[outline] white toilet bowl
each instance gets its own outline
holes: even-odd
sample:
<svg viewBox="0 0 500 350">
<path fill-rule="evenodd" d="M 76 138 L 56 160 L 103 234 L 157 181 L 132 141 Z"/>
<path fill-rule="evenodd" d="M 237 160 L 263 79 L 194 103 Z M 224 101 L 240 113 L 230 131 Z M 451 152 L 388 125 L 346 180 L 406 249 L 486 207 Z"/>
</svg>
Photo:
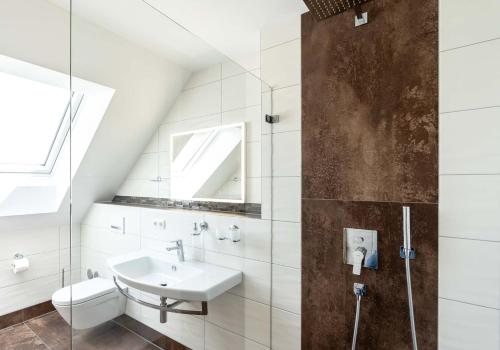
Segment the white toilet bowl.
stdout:
<svg viewBox="0 0 500 350">
<path fill-rule="evenodd" d="M 52 297 L 52 302 L 55 308 L 67 323 L 70 324 L 70 311 L 72 305 L 72 327 L 75 329 L 85 329 L 93 327 L 110 320 L 121 315 L 125 312 L 126 299 L 117 289 L 112 281 L 98 277 L 93 279 L 74 284 L 72 286 L 72 297 L 70 302 L 70 286 L 65 287 L 55 292 Z"/>
</svg>

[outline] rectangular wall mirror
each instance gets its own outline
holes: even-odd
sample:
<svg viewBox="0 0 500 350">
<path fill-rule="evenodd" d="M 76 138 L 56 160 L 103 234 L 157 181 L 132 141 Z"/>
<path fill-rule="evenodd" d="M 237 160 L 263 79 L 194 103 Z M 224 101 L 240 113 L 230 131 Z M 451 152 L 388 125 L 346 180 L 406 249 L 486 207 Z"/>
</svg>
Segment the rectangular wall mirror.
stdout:
<svg viewBox="0 0 500 350">
<path fill-rule="evenodd" d="M 170 169 L 171 173 L 171 198 L 179 200 L 192 200 L 241 203 L 245 203 L 245 141 L 245 123 L 240 123 L 173 134 L 170 139 L 171 145 Z"/>
</svg>

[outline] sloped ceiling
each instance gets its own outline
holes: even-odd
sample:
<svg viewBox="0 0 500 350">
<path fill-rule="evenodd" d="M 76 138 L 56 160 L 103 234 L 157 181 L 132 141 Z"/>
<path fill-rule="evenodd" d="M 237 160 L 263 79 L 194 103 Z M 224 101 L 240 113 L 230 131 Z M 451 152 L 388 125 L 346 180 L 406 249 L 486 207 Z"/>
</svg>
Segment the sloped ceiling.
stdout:
<svg viewBox="0 0 500 350">
<path fill-rule="evenodd" d="M 111 102 L 73 181 L 73 222 L 79 222 L 91 204 L 97 200 L 111 199 L 160 122 L 165 116 L 192 72 L 159 55 L 75 15 L 73 19 L 72 46 L 72 71 L 74 76 L 112 88 L 116 91 Z M 69 66 L 69 15 L 67 11 L 44 0 L 1 0 L 0 5 L 0 33 L 11 33 L 0 37 L 0 52 L 11 57 L 67 73 Z M 58 213 L 0 218 L 0 228 L 29 227 L 44 225 L 68 224 L 67 196 Z"/>
<path fill-rule="evenodd" d="M 194 35 L 159 11 L 155 9 L 145 2 L 141 0 L 72 0 L 72 13 L 77 16 L 89 22 L 97 25 L 155 53 L 161 55 L 170 61 L 189 70 L 197 71 L 205 67 L 222 61 L 224 56 L 200 38 Z M 46 0 L 56 5 L 69 11 L 69 0 Z"/>
<path fill-rule="evenodd" d="M 260 30 L 280 20 L 296 16 L 308 11 L 302 0 L 104 0 L 73 0 L 73 13 L 154 51 L 164 55 L 174 62 L 194 70 L 198 70 L 217 62 L 218 51 L 249 70 L 258 68 L 260 45 Z M 69 0 L 47 0 L 63 7 L 69 10 Z"/>
<path fill-rule="evenodd" d="M 191 72 L 220 61 L 226 55 L 250 70 L 256 68 L 260 51 L 260 29 L 282 18 L 301 14 L 307 10 L 301 0 L 73 0 L 73 70 L 80 77 L 105 85 L 123 84 L 131 76 L 140 82 L 130 89 L 119 87 L 111 104 L 74 179 L 73 208 L 74 222 L 79 222 L 92 202 L 112 197 L 182 88 Z M 2 33 L 13 33 L 3 38 L 0 47 L 6 54 L 67 73 L 69 68 L 69 0 L 1 0 L 2 26 Z M 67 200 L 58 213 L 20 218 L 0 219 L 0 227 L 30 226 L 67 223 Z M 115 56 L 105 54 L 108 50 L 116 50 Z M 30 59 L 32 53 L 27 51 L 36 51 L 36 58 Z M 106 42 L 107 38 L 114 42 L 114 47 Z M 109 66 L 116 68 L 116 72 L 110 72 Z"/>
<path fill-rule="evenodd" d="M 258 68 L 260 49 L 260 32 L 262 28 L 270 26 L 277 21 L 299 15 L 308 11 L 302 0 L 176 0 L 142 0 L 183 26 L 215 48 L 248 70 Z"/>
</svg>

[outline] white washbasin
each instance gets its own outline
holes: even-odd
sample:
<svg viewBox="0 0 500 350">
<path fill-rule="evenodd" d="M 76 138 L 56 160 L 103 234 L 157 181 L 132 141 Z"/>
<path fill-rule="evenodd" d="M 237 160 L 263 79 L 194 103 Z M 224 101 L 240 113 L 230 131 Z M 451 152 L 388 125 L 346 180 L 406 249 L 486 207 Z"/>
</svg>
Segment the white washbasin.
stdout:
<svg viewBox="0 0 500 350">
<path fill-rule="evenodd" d="M 166 254 L 141 251 L 107 259 L 108 264 L 118 280 L 133 288 L 153 294 L 177 300 L 194 301 L 208 301 L 214 298 L 241 283 L 242 279 L 242 272 L 202 262 L 192 260 L 180 262 Z"/>
</svg>

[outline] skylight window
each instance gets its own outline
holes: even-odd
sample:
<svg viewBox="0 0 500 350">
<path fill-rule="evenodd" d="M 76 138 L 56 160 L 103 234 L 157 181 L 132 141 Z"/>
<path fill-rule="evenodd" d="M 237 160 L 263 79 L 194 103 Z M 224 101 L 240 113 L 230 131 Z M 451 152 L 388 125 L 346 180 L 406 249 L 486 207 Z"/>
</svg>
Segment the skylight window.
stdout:
<svg viewBox="0 0 500 350">
<path fill-rule="evenodd" d="M 0 63 L 7 63 L 0 67 L 0 172 L 27 173 L 50 173 L 53 167 L 68 131 L 69 127 L 70 102 L 69 89 L 39 80 L 41 72 L 35 72 L 36 80 L 4 71 L 11 68 L 9 60 L 4 59 Z M 74 116 L 83 96 L 74 92 L 71 97 L 73 105 L 72 111 Z M 31 68 L 36 70 L 37 66 L 31 65 Z"/>
<path fill-rule="evenodd" d="M 66 195 L 72 180 L 79 168 L 103 117 L 114 95 L 115 89 L 72 75 L 70 88 L 70 77 L 67 73 L 0 54 L 0 217 L 57 212 Z M 68 137 L 70 125 L 72 129 L 72 139 Z"/>
</svg>

